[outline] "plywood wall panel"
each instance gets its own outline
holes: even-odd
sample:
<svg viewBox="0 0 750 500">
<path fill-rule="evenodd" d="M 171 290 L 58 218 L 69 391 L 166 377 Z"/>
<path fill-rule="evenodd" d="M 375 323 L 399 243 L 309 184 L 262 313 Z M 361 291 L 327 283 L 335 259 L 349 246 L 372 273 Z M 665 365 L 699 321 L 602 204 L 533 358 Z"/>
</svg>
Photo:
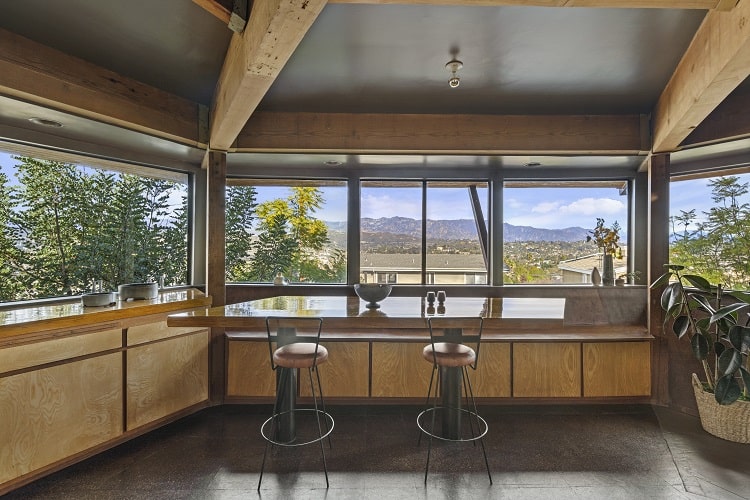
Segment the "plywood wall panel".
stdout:
<svg viewBox="0 0 750 500">
<path fill-rule="evenodd" d="M 329 352 L 329 360 L 319 367 L 323 389 L 323 396 L 328 397 L 367 397 L 369 393 L 369 342 L 331 342 L 324 344 Z M 304 396 L 310 396 L 310 386 L 306 370 L 300 370 L 300 394 Z"/>
<path fill-rule="evenodd" d="M 509 397 L 511 393 L 511 352 L 510 343 L 491 343 L 483 342 L 480 347 L 477 368 L 476 372 L 468 370 L 475 397 Z"/>
<path fill-rule="evenodd" d="M 73 455 L 114 438 L 122 433 L 122 356 L 120 352 L 101 356 L 0 379 L 0 484 L 7 481 Z"/>
<path fill-rule="evenodd" d="M 197 333 L 164 341 L 128 349 L 127 354 L 127 396 L 126 421 L 128 431 L 208 399 L 208 331 L 204 330 Z"/>
<path fill-rule="evenodd" d="M 584 396 L 651 396 L 651 351 L 649 342 L 604 342 L 602 343 L 583 343 L 583 352 Z"/>
<path fill-rule="evenodd" d="M 166 319 L 156 322 L 139 325 L 131 326 L 127 329 L 127 342 L 128 346 L 132 346 L 151 341 L 177 336 L 192 332 L 199 331 L 201 327 L 168 327 L 166 323 Z"/>
<path fill-rule="evenodd" d="M 513 397 L 581 397 L 581 366 L 580 343 L 513 343 Z"/>
<path fill-rule="evenodd" d="M 425 397 L 430 379 L 431 365 L 422 356 L 422 350 L 425 344 L 417 343 L 398 343 L 372 342 L 372 397 Z"/>
<path fill-rule="evenodd" d="M 227 391 L 227 396 L 268 397 L 274 397 L 276 390 L 276 380 L 275 373 L 271 368 L 268 342 L 252 341 L 228 341 Z"/>
</svg>

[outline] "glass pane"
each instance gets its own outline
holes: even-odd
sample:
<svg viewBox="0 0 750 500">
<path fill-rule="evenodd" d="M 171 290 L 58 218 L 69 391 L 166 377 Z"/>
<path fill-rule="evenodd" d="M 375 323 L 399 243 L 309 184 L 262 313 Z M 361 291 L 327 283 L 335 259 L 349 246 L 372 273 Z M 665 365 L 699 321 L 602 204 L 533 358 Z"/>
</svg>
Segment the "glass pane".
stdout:
<svg viewBox="0 0 750 500">
<path fill-rule="evenodd" d="M 81 294 L 92 290 L 94 282 L 101 280 L 104 291 L 116 290 L 119 284 L 135 282 L 158 282 L 163 279 L 165 285 L 178 285 L 187 283 L 187 232 L 188 224 L 186 175 L 183 182 L 139 174 L 136 166 L 125 173 L 62 162 L 12 154 L 0 150 L 0 283 L 0 301 L 13 301 Z"/>
<path fill-rule="evenodd" d="M 346 218 L 347 194 L 345 181 L 260 181 L 254 184 L 252 180 L 228 180 L 226 199 L 226 282 L 303 283 L 346 283 L 346 252 L 347 222 Z"/>
<path fill-rule="evenodd" d="M 430 284 L 474 285 L 487 283 L 487 271 L 472 203 L 472 190 L 476 196 L 478 203 L 485 235 L 487 226 L 488 183 L 430 182 L 427 185 L 427 222 L 426 226 L 427 252 L 427 271 Z"/>
<path fill-rule="evenodd" d="M 672 180 L 670 187 L 670 220 L 671 224 L 670 247 L 670 263 L 686 266 L 691 274 L 700 274 L 712 283 L 721 283 L 727 288 L 738 290 L 750 289 L 750 206 L 750 173 L 686 180 Z"/>
<path fill-rule="evenodd" d="M 361 183 L 360 274 L 359 281 L 363 283 L 421 284 L 421 266 L 421 247 L 422 221 L 421 210 L 422 190 L 420 182 L 368 182 Z"/>
<path fill-rule="evenodd" d="M 607 186 L 595 182 L 553 186 L 539 183 L 527 182 L 504 186 L 503 203 L 503 282 L 507 284 L 571 284 L 590 283 L 595 266 L 601 273 L 603 252 L 594 241 L 587 242 L 597 224 L 597 219 L 603 219 L 605 229 L 619 226 L 619 249 L 614 260 L 615 276 L 619 277 L 627 273 L 627 233 L 628 197 L 624 195 L 624 182 Z"/>
</svg>

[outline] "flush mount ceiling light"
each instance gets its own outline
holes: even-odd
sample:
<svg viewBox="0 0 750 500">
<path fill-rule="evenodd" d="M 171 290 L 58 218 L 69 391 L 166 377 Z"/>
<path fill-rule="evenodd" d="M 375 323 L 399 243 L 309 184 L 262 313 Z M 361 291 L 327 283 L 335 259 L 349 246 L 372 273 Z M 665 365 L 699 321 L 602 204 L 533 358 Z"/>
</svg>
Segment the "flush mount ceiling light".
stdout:
<svg viewBox="0 0 750 500">
<path fill-rule="evenodd" d="M 63 127 L 62 123 L 53 120 L 37 117 L 33 117 L 28 119 L 32 123 L 38 125 L 47 127 L 58 128 Z"/>
<path fill-rule="evenodd" d="M 451 76 L 448 82 L 451 88 L 457 88 L 460 84 L 460 78 L 457 73 L 463 66 L 462 62 L 456 59 L 451 59 L 445 66 L 447 70 L 451 72 Z"/>
</svg>

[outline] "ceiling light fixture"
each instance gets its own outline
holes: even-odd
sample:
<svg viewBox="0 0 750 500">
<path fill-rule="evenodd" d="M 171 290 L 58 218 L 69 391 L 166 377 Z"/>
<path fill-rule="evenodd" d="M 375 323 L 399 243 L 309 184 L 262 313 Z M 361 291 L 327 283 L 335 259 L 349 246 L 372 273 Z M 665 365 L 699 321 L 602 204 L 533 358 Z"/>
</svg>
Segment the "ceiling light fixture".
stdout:
<svg viewBox="0 0 750 500">
<path fill-rule="evenodd" d="M 28 119 L 32 123 L 38 125 L 47 127 L 58 128 L 63 127 L 63 124 L 57 121 L 38 117 L 33 117 Z"/>
<path fill-rule="evenodd" d="M 330 166 L 338 166 L 342 164 L 340 161 L 336 160 L 328 160 L 324 161 L 324 164 Z"/>
<path fill-rule="evenodd" d="M 451 88 L 457 88 L 460 84 L 460 78 L 457 73 L 463 66 L 462 62 L 456 59 L 451 59 L 445 66 L 447 70 L 451 72 L 451 76 L 448 82 Z"/>
</svg>

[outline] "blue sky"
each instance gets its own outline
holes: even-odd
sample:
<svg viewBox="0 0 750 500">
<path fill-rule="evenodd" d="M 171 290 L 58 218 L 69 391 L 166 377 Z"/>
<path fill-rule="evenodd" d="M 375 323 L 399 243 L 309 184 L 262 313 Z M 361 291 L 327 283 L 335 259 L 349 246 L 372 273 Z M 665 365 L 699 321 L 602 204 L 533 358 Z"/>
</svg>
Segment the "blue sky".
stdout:
<svg viewBox="0 0 750 500">
<path fill-rule="evenodd" d="M 504 193 L 504 205 L 505 223 L 542 228 L 593 227 L 597 217 L 602 217 L 609 227 L 616 219 L 622 227 L 627 224 L 626 199 L 613 188 L 507 188 Z M 362 188 L 362 217 L 392 217 L 396 216 L 420 218 L 421 206 L 421 190 L 417 188 Z M 428 219 L 473 219 L 466 188 L 435 188 L 428 190 Z M 671 213 L 695 208 L 699 212 L 708 210 L 712 204 L 707 178 L 672 183 L 670 198 Z M 322 187 L 326 206 L 315 215 L 323 220 L 341 221 L 346 219 L 346 189 L 342 187 Z M 275 188 L 265 187 L 259 190 L 258 202 L 288 195 L 288 187 Z M 8 154 L 0 151 L 0 170 L 11 178 L 13 183 L 14 160 Z M 487 217 L 486 189 L 480 189 L 479 193 Z M 750 182 L 750 173 L 740 176 L 743 182 Z M 750 202 L 750 196 L 744 200 Z"/>
</svg>

